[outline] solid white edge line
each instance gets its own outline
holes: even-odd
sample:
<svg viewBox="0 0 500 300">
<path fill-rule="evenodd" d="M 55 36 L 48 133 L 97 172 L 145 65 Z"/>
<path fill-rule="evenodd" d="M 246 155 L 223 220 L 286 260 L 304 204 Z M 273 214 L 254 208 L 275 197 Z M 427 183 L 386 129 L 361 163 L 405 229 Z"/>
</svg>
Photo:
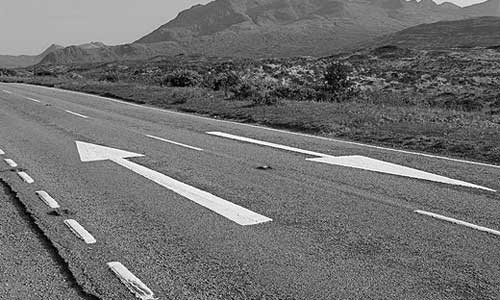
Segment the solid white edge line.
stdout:
<svg viewBox="0 0 500 300">
<path fill-rule="evenodd" d="M 195 147 L 180 143 L 166 139 L 158 137 L 151 135 L 146 135 L 147 137 L 161 141 L 176 145 L 180 146 L 194 150 L 199 151 L 204 151 L 203 149 Z"/>
<path fill-rule="evenodd" d="M 470 223 L 456 219 L 448 217 L 434 213 L 421 210 L 415 210 L 414 213 L 431 217 L 452 223 L 470 228 L 476 230 L 492 234 L 498 236 L 500 236 L 500 231 L 494 230 L 486 227 L 480 226 Z"/>
<path fill-rule="evenodd" d="M 5 163 L 7 163 L 10 167 L 14 168 L 18 166 L 18 165 L 14 160 L 10 159 L 4 159 Z"/>
<path fill-rule="evenodd" d="M 1 148 L 0 151 L 0 155 L 5 155 L 5 153 Z"/>
<path fill-rule="evenodd" d="M 48 206 L 53 209 L 60 208 L 60 206 L 55 199 L 52 198 L 47 192 L 43 191 L 36 191 L 36 193 L 43 202 Z"/>
<path fill-rule="evenodd" d="M 75 220 L 71 219 L 66 219 L 68 220 L 64 220 L 64 222 L 73 233 L 87 244 L 92 244 L 96 243 L 96 241 L 94 237 L 82 226 Z"/>
<path fill-rule="evenodd" d="M 21 172 L 17 172 L 18 176 L 23 179 L 26 183 L 30 184 L 34 183 L 34 181 L 26 172 L 20 171 Z"/>
<path fill-rule="evenodd" d="M 66 112 L 73 115 L 86 119 L 90 118 L 89 117 L 75 112 L 69 110 L 65 110 L 65 112 Z"/>
<path fill-rule="evenodd" d="M 153 292 L 138 278 L 124 266 L 119 262 L 108 262 L 107 265 L 110 269 L 129 290 L 131 292 L 138 298 L 144 300 L 155 300 Z"/>
<path fill-rule="evenodd" d="M 116 99 L 94 95 L 81 92 L 74 91 L 28 84 L 18 83 L 20 85 L 51 90 L 55 90 L 63 92 L 76 94 L 119 103 L 126 105 L 175 114 L 197 118 L 216 122 L 220 122 L 230 124 L 277 132 L 305 137 L 346 144 L 382 150 L 390 151 L 407 154 L 457 162 L 475 165 L 500 169 L 499 165 L 490 164 L 471 161 L 429 154 L 397 149 L 354 142 L 337 139 L 318 136 L 302 133 L 266 127 L 262 126 L 217 119 L 191 114 L 165 109 L 153 107 L 131 103 Z"/>
</svg>

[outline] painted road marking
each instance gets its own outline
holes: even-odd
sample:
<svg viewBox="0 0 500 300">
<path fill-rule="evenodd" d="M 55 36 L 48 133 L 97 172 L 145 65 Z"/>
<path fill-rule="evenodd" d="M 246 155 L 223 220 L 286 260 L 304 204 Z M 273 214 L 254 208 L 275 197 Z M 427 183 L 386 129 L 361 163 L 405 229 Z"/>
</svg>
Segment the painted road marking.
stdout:
<svg viewBox="0 0 500 300">
<path fill-rule="evenodd" d="M 18 176 L 24 181 L 29 184 L 35 183 L 34 182 L 34 181 L 26 172 L 20 171 L 21 172 L 17 172 Z"/>
<path fill-rule="evenodd" d="M 418 214 L 432 217 L 441 220 L 459 225 L 463 226 L 480 231 L 488 233 L 495 235 L 500 236 L 500 231 L 494 230 L 486 227 L 480 226 L 470 223 L 456 219 L 444 216 L 430 212 L 419 210 L 415 210 L 414 212 Z"/>
<path fill-rule="evenodd" d="M 36 99 L 24 96 L 22 96 L 26 99 L 34 102 L 40 103 L 41 101 Z"/>
<path fill-rule="evenodd" d="M 14 168 L 18 166 L 18 165 L 14 160 L 10 159 L 4 159 L 4 160 L 10 167 Z"/>
<path fill-rule="evenodd" d="M 94 237 L 82 226 L 75 220 L 71 219 L 67 219 L 69 220 L 64 220 L 64 222 L 68 227 L 78 238 L 82 240 L 87 244 L 92 244 L 96 243 L 96 241 Z"/>
<path fill-rule="evenodd" d="M 111 270 L 128 289 L 138 298 L 144 300 L 154 300 L 154 293 L 139 279 L 124 266 L 119 262 L 110 262 L 106 264 Z"/>
<path fill-rule="evenodd" d="M 11 92 L 6 90 L 2 90 L 3 92 L 9 94 L 14 94 Z"/>
<path fill-rule="evenodd" d="M 199 151 L 204 151 L 203 149 L 195 147 L 180 143 L 173 141 L 158 137 L 150 135 L 146 135 L 147 137 L 158 140 L 169 143 L 180 146 L 194 150 Z"/>
<path fill-rule="evenodd" d="M 230 139 L 274 148 L 313 156 L 317 156 L 320 158 L 310 158 L 305 160 L 316 162 L 359 169 L 376 172 L 400 176 L 424 180 L 453 185 L 462 186 L 484 190 L 492 192 L 496 192 L 496 190 L 462 181 L 449 178 L 423 171 L 367 157 L 355 155 L 356 156 L 333 156 L 316 152 L 305 150 L 273 143 L 253 139 L 229 134 L 220 132 L 207 132 L 207 134 Z"/>
<path fill-rule="evenodd" d="M 372 145 L 356 142 L 347 141 L 338 139 L 324 137 L 302 133 L 283 130 L 256 125 L 242 123 L 205 117 L 192 114 L 174 111 L 170 110 L 131 103 L 116 99 L 94 95 L 80 92 L 40 86 L 36 86 L 36 88 L 60 91 L 60 92 L 69 93 L 105 100 L 118 103 L 125 105 L 163 112 L 171 114 L 175 114 L 195 118 L 216 122 L 230 124 L 264 130 L 299 136 L 323 140 L 338 143 L 370 148 L 419 156 L 450 161 L 469 164 L 500 169 L 500 166 L 496 165 L 452 158 L 441 156 L 404 150 Z M 19 85 L 34 87 L 34 85 L 20 83 Z"/>
<path fill-rule="evenodd" d="M 36 193 L 39 197 L 45 204 L 51 208 L 55 209 L 60 208 L 59 204 L 56 201 L 56 200 L 51 197 L 47 192 L 43 191 L 36 191 Z"/>
<path fill-rule="evenodd" d="M 90 117 L 77 113 L 67 110 L 64 110 L 68 113 L 85 119 L 87 119 Z"/>
<path fill-rule="evenodd" d="M 141 157 L 144 155 L 98 145 L 76 141 L 77 148 L 82 162 L 90 162 L 95 161 L 110 160 L 160 185 L 200 205 L 240 225 L 253 225 L 272 221 L 272 219 L 261 215 L 223 199 L 209 193 L 186 184 L 176 180 L 163 174 L 127 160 L 124 158 Z"/>
<path fill-rule="evenodd" d="M 0 155 L 5 155 L 5 153 L 1 148 L 0 151 Z"/>
</svg>

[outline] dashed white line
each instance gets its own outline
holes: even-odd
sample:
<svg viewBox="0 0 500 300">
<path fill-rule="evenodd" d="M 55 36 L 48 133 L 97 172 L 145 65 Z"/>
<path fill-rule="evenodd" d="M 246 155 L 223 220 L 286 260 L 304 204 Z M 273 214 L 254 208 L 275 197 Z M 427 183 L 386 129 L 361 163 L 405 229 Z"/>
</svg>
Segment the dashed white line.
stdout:
<svg viewBox="0 0 500 300">
<path fill-rule="evenodd" d="M 36 193 L 43 202 L 48 206 L 53 209 L 60 208 L 60 206 L 56 201 L 56 200 L 51 197 L 47 192 L 43 191 L 36 191 Z"/>
<path fill-rule="evenodd" d="M 70 93 L 120 103 L 125 105 L 163 112 L 167 113 L 180 115 L 217 122 L 259 129 L 293 135 L 323 140 L 333 142 L 346 144 L 363 147 L 395 152 L 431 158 L 469 164 L 500 169 L 499 165 L 490 164 L 471 161 L 435 155 L 404 150 L 385 147 L 372 145 L 356 142 L 347 141 L 338 139 L 324 137 L 302 133 L 283 130 L 256 125 L 248 124 L 225 120 L 220 120 L 212 118 L 164 109 L 131 103 L 116 99 L 94 95 L 88 94 L 86 93 L 47 87 L 37 86 L 37 88 L 51 90 L 55 90 L 66 93 Z M 33 87 L 33 85 L 27 84 L 19 84 L 26 86 Z"/>
<path fill-rule="evenodd" d="M 5 155 L 5 153 L 1 148 L 0 151 L 0 155 Z"/>
<path fill-rule="evenodd" d="M 68 219 L 63 222 L 68 226 L 68 227 L 78 238 L 82 239 L 85 243 L 89 244 L 93 244 L 97 242 L 96 241 L 94 237 L 82 226 L 75 220 L 71 219 Z"/>
<path fill-rule="evenodd" d="M 22 96 L 26 99 L 34 102 L 40 103 L 41 101 L 36 99 L 24 96 Z"/>
<path fill-rule="evenodd" d="M 10 167 L 14 168 L 18 166 L 18 165 L 14 160 L 10 159 L 4 159 L 4 160 Z"/>
<path fill-rule="evenodd" d="M 184 147 L 190 149 L 198 151 L 204 151 L 203 149 L 195 147 L 180 143 L 166 139 L 150 135 L 146 135 L 147 137 L 158 140 L 172 144 Z"/>
<path fill-rule="evenodd" d="M 17 172 L 18 176 L 24 181 L 29 184 L 35 183 L 34 182 L 34 181 L 26 172 L 20 171 L 21 172 Z"/>
<path fill-rule="evenodd" d="M 85 119 L 87 119 L 90 117 L 77 113 L 73 112 L 69 110 L 64 110 L 68 113 Z"/>
<path fill-rule="evenodd" d="M 154 293 L 139 279 L 124 266 L 119 262 L 109 262 L 107 264 L 110 269 L 131 292 L 138 298 L 144 300 L 154 300 Z"/>
<path fill-rule="evenodd" d="M 498 236 L 500 236 L 500 231 L 495 230 L 485 227 L 477 225 L 467 222 L 452 218 L 441 215 L 434 213 L 421 210 L 415 210 L 414 212 L 418 214 L 427 216 L 435 218 L 444 221 L 452 223 L 470 228 L 476 230 L 492 234 Z"/>
<path fill-rule="evenodd" d="M 2 90 L 3 92 L 9 94 L 14 94 L 11 92 L 6 90 Z"/>
</svg>

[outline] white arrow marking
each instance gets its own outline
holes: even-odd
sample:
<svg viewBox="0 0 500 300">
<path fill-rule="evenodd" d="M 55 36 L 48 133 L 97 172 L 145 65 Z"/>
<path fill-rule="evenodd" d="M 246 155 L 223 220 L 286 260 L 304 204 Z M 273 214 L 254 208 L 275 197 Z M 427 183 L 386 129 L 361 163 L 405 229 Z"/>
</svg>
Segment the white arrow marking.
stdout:
<svg viewBox="0 0 500 300">
<path fill-rule="evenodd" d="M 241 225 L 252 225 L 272 221 L 272 219 L 261 215 L 216 196 L 171 178 L 163 174 L 127 160 L 124 158 L 140 157 L 145 156 L 140 154 L 78 141 L 76 143 L 80 155 L 81 161 L 85 162 L 110 160 L 150 180 L 180 195 Z"/>
<path fill-rule="evenodd" d="M 313 156 L 317 156 L 320 158 L 311 158 L 306 160 L 317 162 L 359 169 L 418 179 L 454 185 L 480 189 L 492 192 L 496 192 L 496 190 L 462 181 L 457 180 L 415 169 L 391 163 L 362 156 L 341 156 L 337 157 L 315 152 L 278 144 L 247 138 L 220 132 L 207 132 L 207 134 L 226 138 L 260 145 L 289 151 Z"/>
<path fill-rule="evenodd" d="M 155 300 L 153 292 L 139 279 L 124 266 L 119 262 L 109 262 L 107 264 L 110 269 L 131 292 L 138 298 L 144 300 Z"/>
<path fill-rule="evenodd" d="M 1 148 L 0 151 L 0 155 L 5 155 L 5 153 Z"/>
</svg>

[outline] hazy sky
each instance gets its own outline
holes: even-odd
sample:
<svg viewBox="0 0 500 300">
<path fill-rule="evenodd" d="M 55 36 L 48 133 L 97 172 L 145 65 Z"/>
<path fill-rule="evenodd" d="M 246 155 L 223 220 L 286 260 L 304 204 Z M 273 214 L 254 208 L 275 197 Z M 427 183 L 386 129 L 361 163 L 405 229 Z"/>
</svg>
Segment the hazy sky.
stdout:
<svg viewBox="0 0 500 300">
<path fill-rule="evenodd" d="M 97 41 L 112 45 L 131 42 L 150 32 L 173 18 L 182 10 L 190 7 L 195 4 L 202 4 L 210 2 L 209 0 L 0 0 L 0 54 L 38 54 L 52 43 L 60 44 L 64 46 Z M 485 1 L 483 0 L 453 0 L 449 1 L 462 6 Z M 435 0 L 440 3 L 445 1 Z"/>
</svg>

